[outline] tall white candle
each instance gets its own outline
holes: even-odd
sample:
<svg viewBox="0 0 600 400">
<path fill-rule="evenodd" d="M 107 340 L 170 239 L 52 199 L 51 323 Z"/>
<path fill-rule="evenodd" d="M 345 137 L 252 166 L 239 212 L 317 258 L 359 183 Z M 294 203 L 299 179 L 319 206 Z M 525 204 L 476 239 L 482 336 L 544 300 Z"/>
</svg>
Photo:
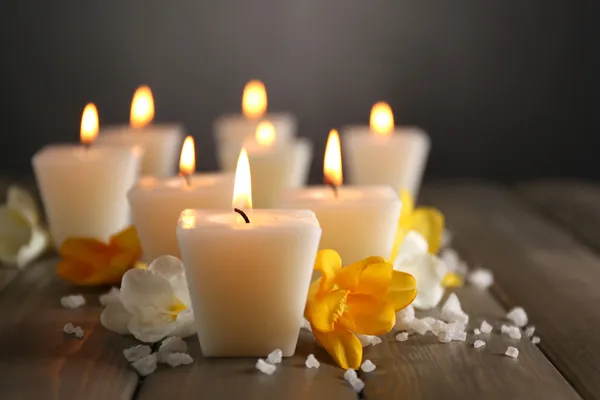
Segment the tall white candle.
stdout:
<svg viewBox="0 0 600 400">
<path fill-rule="evenodd" d="M 430 140 L 427 134 L 418 128 L 408 127 L 394 129 L 394 121 L 391 109 L 386 103 L 376 103 L 371 112 L 371 127 L 361 126 L 352 126 L 344 129 L 343 134 L 344 155 L 349 174 L 349 180 L 352 184 L 365 185 L 391 185 L 399 194 L 402 189 L 408 190 L 413 197 L 417 197 L 421 183 L 430 148 Z"/>
<path fill-rule="evenodd" d="M 306 208 L 315 212 L 323 231 L 319 249 L 332 249 L 337 251 L 345 264 L 359 261 L 370 256 L 380 256 L 388 258 L 391 254 L 401 206 L 398 196 L 390 186 L 340 186 L 343 182 L 339 140 L 336 131 L 332 131 L 328 139 L 324 167 L 324 173 L 330 186 L 318 186 L 286 191 L 283 196 L 282 208 Z"/>
<path fill-rule="evenodd" d="M 141 166 L 141 175 L 161 178 L 173 176 L 176 170 L 177 156 L 183 140 L 183 127 L 173 124 L 151 124 L 154 117 L 154 101 L 149 87 L 142 86 L 135 92 L 132 102 L 130 121 L 131 126 L 115 126 L 103 128 L 98 139 L 98 143 L 117 145 L 135 145 L 143 148 L 143 156 Z"/>
<path fill-rule="evenodd" d="M 177 233 L 187 277 L 202 352 L 205 357 L 256 357 L 265 356 L 273 350 L 279 348 L 285 357 L 293 355 L 303 319 L 303 312 L 321 232 L 317 219 L 310 210 L 251 210 L 250 191 L 250 172 L 245 151 L 241 152 L 234 193 L 234 205 L 242 208 L 239 215 L 231 211 L 185 210 L 180 217 Z"/>
<path fill-rule="evenodd" d="M 86 107 L 82 118 L 81 137 L 83 145 L 53 145 L 45 147 L 34 155 L 32 162 L 54 242 L 58 248 L 66 237 L 88 237 L 106 241 L 114 234 L 129 225 L 130 214 L 125 195 L 137 178 L 140 160 L 140 150 L 133 147 L 119 146 L 90 146 L 98 132 L 98 118 L 95 106 L 91 104 Z"/>
<path fill-rule="evenodd" d="M 149 262 L 162 255 L 171 255 L 181 258 L 176 233 L 177 222 L 180 214 L 186 208 L 203 209 L 230 209 L 234 180 L 234 174 L 194 174 L 195 166 L 195 151 L 192 136 L 187 137 L 182 149 L 180 163 L 180 172 L 182 176 L 160 180 L 153 177 L 144 177 L 129 192 L 127 196 L 132 209 L 133 221 L 139 236 L 142 247 L 144 260 Z"/>
</svg>

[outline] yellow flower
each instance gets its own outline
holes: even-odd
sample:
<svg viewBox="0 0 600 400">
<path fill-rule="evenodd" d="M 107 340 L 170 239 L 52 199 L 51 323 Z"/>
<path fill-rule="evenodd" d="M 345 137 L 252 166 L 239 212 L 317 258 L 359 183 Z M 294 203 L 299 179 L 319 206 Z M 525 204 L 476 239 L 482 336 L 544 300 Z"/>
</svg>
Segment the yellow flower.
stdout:
<svg viewBox="0 0 600 400">
<path fill-rule="evenodd" d="M 316 339 L 330 354 L 340 367 L 358 369 L 362 360 L 362 346 L 355 334 L 381 335 L 390 331 L 395 324 L 395 313 L 409 305 L 416 296 L 416 283 L 412 275 L 394 270 L 392 264 L 381 257 L 369 257 L 361 261 L 342 268 L 341 257 L 333 250 L 320 250 L 315 263 L 315 269 L 321 273 L 321 277 L 312 283 L 309 292 L 305 313 Z"/>
<path fill-rule="evenodd" d="M 131 226 L 112 236 L 108 244 L 95 239 L 87 238 L 67 238 L 62 244 L 59 252 L 61 259 L 57 266 L 57 275 L 63 279 L 77 285 L 118 285 L 124 273 L 135 266 L 136 262 L 141 257 L 141 246 L 135 228 Z"/>
</svg>

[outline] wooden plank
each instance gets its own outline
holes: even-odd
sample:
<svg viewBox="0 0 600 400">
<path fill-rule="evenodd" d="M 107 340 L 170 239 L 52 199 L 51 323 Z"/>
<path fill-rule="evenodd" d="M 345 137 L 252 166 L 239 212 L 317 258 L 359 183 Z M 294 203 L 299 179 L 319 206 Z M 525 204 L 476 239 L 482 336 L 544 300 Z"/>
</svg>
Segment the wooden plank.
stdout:
<svg viewBox="0 0 600 400">
<path fill-rule="evenodd" d="M 121 351 L 135 344 L 134 340 L 108 331 L 100 325 L 99 318 L 101 307 L 98 301 L 98 295 L 106 292 L 107 288 L 85 289 L 69 286 L 58 279 L 54 272 L 57 259 L 48 259 L 34 265 L 16 278 L 0 295 L 0 341 L 2 352 L 0 359 L 0 399 L 35 398 L 72 399 L 80 398 L 93 399 L 128 399 L 132 397 L 138 381 L 135 371 L 129 367 Z M 61 296 L 78 293 L 85 295 L 87 304 L 77 309 L 65 309 L 60 305 Z M 85 335 L 81 341 L 63 332 L 63 327 L 68 321 L 83 328 Z"/>
<path fill-rule="evenodd" d="M 382 344 L 365 348 L 364 359 L 369 359 L 378 367 L 374 372 L 362 375 L 366 385 L 364 393 L 366 399 L 434 399 L 438 398 L 455 399 L 513 399 L 520 398 L 545 400 L 550 398 L 575 399 L 580 397 L 538 349 L 525 338 L 515 341 L 498 332 L 506 313 L 491 297 L 489 293 L 469 287 L 455 290 L 465 310 L 470 316 L 467 342 L 440 343 L 433 334 L 421 335 L 411 335 L 406 342 L 395 341 L 395 332 L 388 334 Z M 473 335 L 473 328 L 479 327 L 484 319 L 496 328 L 490 335 Z M 518 359 L 507 358 L 504 354 L 508 346 L 518 347 L 520 353 Z M 483 348 L 475 349 L 472 344 L 477 339 L 485 340 L 486 344 Z"/>
<path fill-rule="evenodd" d="M 243 399 L 247 400 L 260 399 L 299 399 L 329 400 L 356 399 L 356 395 L 343 379 L 343 370 L 336 366 L 323 349 L 317 346 L 311 333 L 302 330 L 295 356 L 289 358 L 285 358 L 273 375 L 265 375 L 255 369 L 257 359 L 245 358 L 202 358 L 198 341 L 195 337 L 188 340 L 191 354 L 195 361 L 192 365 L 173 368 L 160 365 L 158 370 L 144 380 L 139 393 L 139 400 L 156 400 L 168 398 L 189 399 L 207 398 L 212 399 Z M 322 365 L 317 369 L 307 369 L 304 363 L 307 356 L 313 352 Z"/>
<path fill-rule="evenodd" d="M 456 235 L 455 246 L 471 264 L 479 264 L 493 270 L 495 275 L 494 293 L 508 306 L 521 305 L 528 313 L 531 321 L 537 328 L 542 340 L 541 348 L 550 360 L 584 398 L 600 399 L 600 327 L 600 316 L 598 283 L 600 279 L 600 259 L 561 229 L 544 219 L 513 193 L 497 186 L 465 183 L 448 184 L 431 185 L 423 191 L 425 202 L 439 206 L 447 217 L 450 228 Z"/>
<path fill-rule="evenodd" d="M 580 241 L 600 252 L 600 185 L 591 182 L 577 181 L 547 181 L 520 185 L 518 189 L 520 194 L 540 209 L 544 215 L 557 221 L 567 230 L 577 237 Z"/>
</svg>

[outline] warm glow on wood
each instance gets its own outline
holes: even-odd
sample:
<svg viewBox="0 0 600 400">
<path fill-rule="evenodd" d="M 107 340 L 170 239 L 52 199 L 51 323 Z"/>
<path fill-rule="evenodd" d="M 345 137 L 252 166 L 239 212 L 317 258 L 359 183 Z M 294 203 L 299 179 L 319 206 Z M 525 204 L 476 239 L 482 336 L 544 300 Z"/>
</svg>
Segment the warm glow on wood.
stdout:
<svg viewBox="0 0 600 400">
<path fill-rule="evenodd" d="M 141 128 L 151 123 L 154 117 L 154 102 L 152 93 L 149 87 L 145 85 L 138 87 L 134 95 L 131 106 L 130 121 L 131 126 L 135 128 Z"/>
<path fill-rule="evenodd" d="M 337 186 L 341 186 L 343 182 L 342 164 L 341 155 L 341 150 L 339 134 L 337 130 L 334 129 L 330 131 L 326 146 L 324 162 L 324 172 L 325 182 Z"/>
</svg>

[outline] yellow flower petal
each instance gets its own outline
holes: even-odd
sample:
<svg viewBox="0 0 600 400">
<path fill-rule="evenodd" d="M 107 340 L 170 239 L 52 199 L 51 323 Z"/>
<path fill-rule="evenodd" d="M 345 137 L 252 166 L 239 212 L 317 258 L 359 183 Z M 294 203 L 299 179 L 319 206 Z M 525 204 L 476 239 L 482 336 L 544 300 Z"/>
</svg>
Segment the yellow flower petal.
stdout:
<svg viewBox="0 0 600 400">
<path fill-rule="evenodd" d="M 464 282 L 463 278 L 459 275 L 453 272 L 448 272 L 444 277 L 442 281 L 442 286 L 446 288 L 455 288 L 463 286 Z"/>
<path fill-rule="evenodd" d="M 342 267 L 342 261 L 339 255 L 336 251 L 329 249 L 323 249 L 318 252 L 316 258 L 314 268 L 315 271 L 319 271 L 321 274 L 319 290 L 322 291 L 329 291 L 333 287 L 336 271 Z"/>
<path fill-rule="evenodd" d="M 384 300 L 389 302 L 396 312 L 404 308 L 413 302 L 417 294 L 415 278 L 410 274 L 398 271 L 393 271 L 393 275 L 388 290 L 384 296 Z"/>
<path fill-rule="evenodd" d="M 355 370 L 360 367 L 362 360 L 363 348 L 358 338 L 352 333 L 346 330 L 337 330 L 325 333 L 318 331 L 314 326 L 312 330 L 316 340 L 323 346 L 341 368 L 346 370 L 350 368 Z"/>
<path fill-rule="evenodd" d="M 339 320 L 340 324 L 350 331 L 358 334 L 375 335 L 381 335 L 390 331 L 395 326 L 395 311 L 391 304 L 379 298 L 363 294 L 352 294 L 348 296 L 346 303 L 346 311 L 341 316 Z"/>
<path fill-rule="evenodd" d="M 422 234 L 426 238 L 429 245 L 429 252 L 436 255 L 441 247 L 444 227 L 444 215 L 437 209 L 429 207 L 419 207 L 413 212 L 411 228 Z"/>
<path fill-rule="evenodd" d="M 308 301 L 305 312 L 305 316 L 316 329 L 322 332 L 330 332 L 334 330 L 336 324 L 340 317 L 344 312 L 346 305 L 346 300 L 348 293 L 346 290 L 339 289 L 328 292 L 317 294 L 313 299 Z"/>
<path fill-rule="evenodd" d="M 381 257 L 373 256 L 347 266 L 341 269 L 337 272 L 335 282 L 340 288 L 349 290 L 354 293 L 359 293 L 382 297 L 387 290 L 392 276 L 393 265 Z"/>
<path fill-rule="evenodd" d="M 117 233 L 110 238 L 109 245 L 112 249 L 117 248 L 122 251 L 125 251 L 133 255 L 141 254 L 141 244 L 135 228 L 133 225 L 128 227 Z"/>
<path fill-rule="evenodd" d="M 414 208 L 414 201 L 410 193 L 406 190 L 402 190 L 400 194 L 401 206 L 402 204 L 397 230 L 391 255 L 390 260 L 393 261 L 395 260 L 397 256 L 405 236 L 411 228 L 412 216 Z"/>
</svg>

